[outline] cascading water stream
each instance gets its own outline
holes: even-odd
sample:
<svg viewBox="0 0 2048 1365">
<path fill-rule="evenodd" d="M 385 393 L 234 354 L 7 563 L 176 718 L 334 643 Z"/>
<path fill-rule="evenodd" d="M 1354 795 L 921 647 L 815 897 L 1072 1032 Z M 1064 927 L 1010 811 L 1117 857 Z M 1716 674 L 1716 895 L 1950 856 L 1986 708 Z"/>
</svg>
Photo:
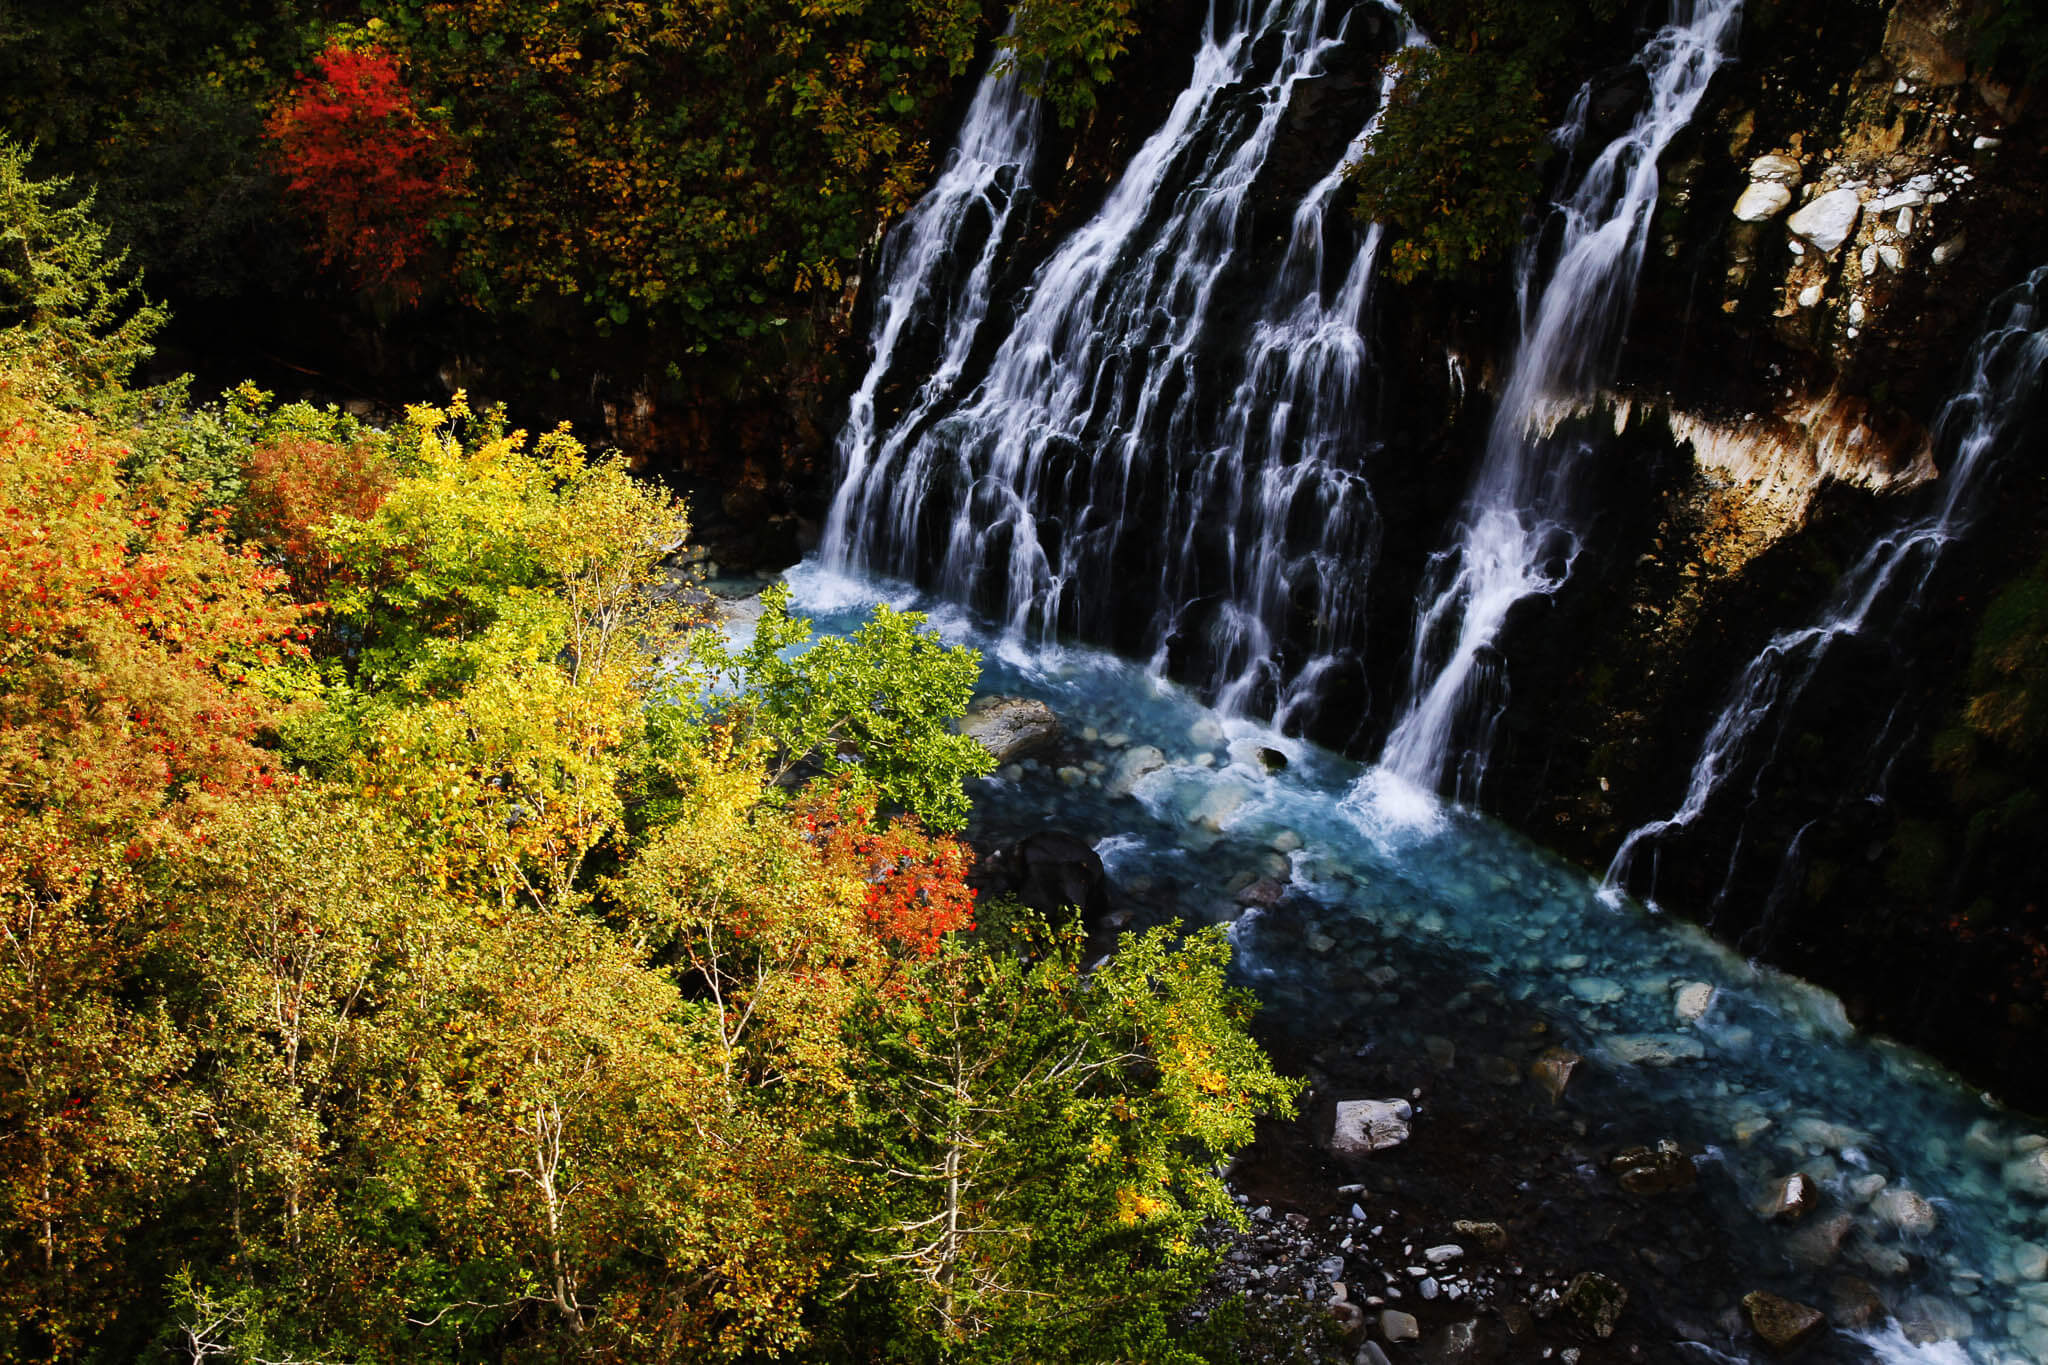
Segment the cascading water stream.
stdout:
<svg viewBox="0 0 2048 1365">
<path fill-rule="evenodd" d="M 878 473 L 888 466 L 901 442 L 957 386 L 990 305 L 990 279 L 1004 246 L 1012 212 L 1027 184 L 1041 123 L 1040 105 L 1024 93 L 1016 70 L 1006 70 L 1000 53 L 982 78 L 941 175 L 886 239 L 878 271 L 882 283 L 872 330 L 873 360 L 854 396 L 836 446 L 841 475 L 820 547 L 828 563 L 846 558 L 849 527 L 864 523 L 884 482 Z M 904 413 L 877 441 L 876 400 L 879 388 L 894 367 L 905 332 L 922 321 L 935 321 L 941 338 L 938 360 Z M 982 244 L 965 276 L 947 286 L 978 231 Z M 922 316 L 937 309 L 936 320 Z"/>
<path fill-rule="evenodd" d="M 1408 696 L 1360 801 L 1450 789 L 1455 797 L 1476 798 L 1502 702 L 1496 642 L 1510 612 L 1519 602 L 1560 589 L 1581 546 L 1579 485 L 1591 452 L 1587 442 L 1554 432 L 1556 413 L 1586 399 L 1606 377 L 1624 335 L 1659 187 L 1658 157 L 1691 119 L 1711 78 L 1733 46 L 1742 0 L 1673 0 L 1670 22 L 1653 37 L 1638 59 L 1650 82 L 1647 102 L 1629 130 L 1604 149 L 1559 208 L 1564 227 L 1555 265 L 1525 318 L 1516 360 L 1489 433 L 1487 447 L 1450 545 L 1431 559 L 1417 613 Z"/>
<path fill-rule="evenodd" d="M 1371 359 L 1362 329 L 1378 261 L 1381 229 L 1367 228 L 1337 289 L 1325 292 L 1326 244 L 1333 234 L 1357 235 L 1347 221 L 1331 222 L 1337 192 L 1378 128 L 1400 75 L 1397 61 L 1386 64 L 1374 114 L 1329 172 L 1311 188 L 1294 213 L 1286 257 L 1261 305 L 1244 368 L 1214 441 L 1168 520 L 1184 529 L 1182 548 L 1166 562 L 1154 670 L 1163 671 L 1168 643 L 1187 632 L 1206 631 L 1207 691 L 1225 713 L 1269 713 L 1283 730 L 1298 712 L 1313 707 L 1327 672 L 1358 664 L 1364 641 L 1366 581 L 1376 556 L 1380 521 L 1360 465 L 1368 439 L 1361 422 Z M 1210 588 L 1199 577 L 1198 535 L 1218 526 L 1230 529 L 1228 553 L 1220 557 L 1220 585 Z M 1286 628 L 1305 602 L 1314 604 L 1307 657 L 1290 662 L 1281 650 Z M 1422 33 L 1396 10 L 1404 47 L 1425 44 Z"/>
<path fill-rule="evenodd" d="M 1873 628 L 1899 634 L 1925 607 L 1925 589 L 1948 548 L 1966 533 L 1989 485 L 1999 455 L 2010 448 L 2013 428 L 2041 386 L 2048 358 L 2048 267 L 2043 267 L 1993 305 L 1993 324 L 1972 349 L 1966 384 L 1944 406 L 1935 423 L 1936 450 L 1949 452 L 1933 506 L 1879 538 L 1841 579 L 1820 620 L 1798 629 L 1778 632 L 1743 670 L 1700 746 L 1681 805 L 1670 817 L 1640 826 L 1625 838 L 1606 873 L 1607 895 L 1635 889 L 1648 901 L 1655 895 L 1655 857 L 1646 877 L 1638 875 L 1637 860 L 1670 834 L 1693 826 L 1742 773 L 1749 773 L 1745 805 L 1754 801 L 1805 690 L 1834 646 Z"/>
<path fill-rule="evenodd" d="M 1397 10 L 1336 0 L 1240 0 L 1227 25 L 1212 7 L 1187 88 L 1122 171 L 1096 215 L 1064 238 L 1032 277 L 994 350 L 973 344 L 989 306 L 955 303 L 944 365 L 892 423 L 877 421 L 877 396 L 901 350 L 896 338 L 934 294 L 923 278 L 964 250 L 943 241 L 964 220 L 955 193 L 898 230 L 909 244 L 890 246 L 875 330 L 875 359 L 840 443 L 842 476 L 820 554 L 828 567 L 922 581 L 995 617 L 1017 643 L 1072 632 L 1166 662 L 1168 654 L 1231 707 L 1288 711 L 1311 705 L 1323 675 L 1346 660 L 1362 683 L 1363 589 L 1379 526 L 1360 468 L 1367 445 L 1361 417 L 1370 365 L 1360 327 L 1377 258 L 1378 233 L 1358 234 L 1335 205 L 1343 174 L 1372 125 L 1296 207 L 1286 258 L 1243 324 L 1212 325 L 1220 284 L 1247 243 L 1251 198 L 1301 82 L 1318 77 L 1362 14 L 1391 16 L 1407 42 L 1420 41 Z M 1326 279 L 1331 250 L 1351 253 L 1342 282 Z M 961 376 L 970 353 L 988 368 L 964 395 Z"/>
</svg>

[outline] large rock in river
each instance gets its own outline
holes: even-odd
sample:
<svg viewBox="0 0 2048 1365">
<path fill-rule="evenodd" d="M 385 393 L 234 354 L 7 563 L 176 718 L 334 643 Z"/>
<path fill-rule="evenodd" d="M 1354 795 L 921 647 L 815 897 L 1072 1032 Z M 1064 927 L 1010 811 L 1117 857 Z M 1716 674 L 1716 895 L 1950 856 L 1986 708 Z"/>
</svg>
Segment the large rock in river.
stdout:
<svg viewBox="0 0 2048 1365">
<path fill-rule="evenodd" d="M 1408 1139 L 1413 1110 L 1408 1100 L 1396 1098 L 1383 1100 L 1351 1100 L 1336 1104 L 1329 1147 L 1332 1153 L 1340 1157 L 1363 1157 L 1373 1152 L 1400 1145 Z"/>
<path fill-rule="evenodd" d="M 1063 734 L 1063 724 L 1047 705 L 1037 700 L 1013 696 L 987 695 L 975 699 L 958 723 L 959 732 L 975 739 L 1001 763 L 1017 761 L 1046 751 L 1056 746 Z"/>
</svg>

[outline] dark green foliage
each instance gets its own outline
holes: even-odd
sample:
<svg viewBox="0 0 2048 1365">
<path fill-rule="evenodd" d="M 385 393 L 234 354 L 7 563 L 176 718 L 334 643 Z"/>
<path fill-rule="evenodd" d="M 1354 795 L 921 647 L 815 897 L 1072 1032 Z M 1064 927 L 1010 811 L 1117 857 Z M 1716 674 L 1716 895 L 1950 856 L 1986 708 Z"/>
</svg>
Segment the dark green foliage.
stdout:
<svg viewBox="0 0 2048 1365">
<path fill-rule="evenodd" d="M 1515 246 L 1528 204 L 1541 189 L 1540 167 L 1544 148 L 1543 99 L 1527 63 L 1478 53 L 1412 48 L 1399 59 L 1407 67 L 1372 149 L 1352 170 L 1359 217 L 1380 222 L 1393 237 L 1388 268 L 1404 283 L 1424 274 L 1451 278 L 1494 263 Z"/>
<path fill-rule="evenodd" d="M 40 169 L 79 176 L 97 189 L 99 213 L 117 247 L 131 249 L 163 287 L 174 284 L 183 297 L 230 295 L 293 261 L 285 237 L 275 229 L 276 184 L 262 156 L 262 99 L 300 61 L 307 25 L 319 7 L 293 0 L 235 4 L 206 0 L 170 5 L 141 0 L 20 0 L 0 8 L 0 129 L 37 146 Z"/>
<path fill-rule="evenodd" d="M 37 395 L 68 407 L 110 402 L 150 350 L 152 338 L 166 318 L 162 309 L 144 300 L 122 253 L 108 251 L 108 230 L 95 220 L 93 198 L 73 193 L 70 180 L 35 180 L 28 176 L 29 152 L 0 135 L 0 364 L 18 370 L 17 384 L 38 375 L 48 391 Z"/>
<path fill-rule="evenodd" d="M 1138 27 L 1134 0 L 1024 0 L 1015 7 L 1013 30 L 1000 41 L 1021 73 L 1027 91 L 1049 103 L 1062 125 L 1072 125 L 1096 106 L 1098 89 L 1110 82 L 1113 62 L 1125 52 Z"/>
<path fill-rule="evenodd" d="M 1389 269 L 1400 279 L 1462 277 L 1500 262 L 1521 238 L 1524 215 L 1541 188 L 1547 129 L 1559 112 L 1558 90 L 1570 87 L 1564 69 L 1586 36 L 1618 13 L 1617 0 L 1421 0 L 1411 11 L 1436 46 L 1406 50 L 1397 59 L 1405 69 L 1383 123 L 1367 153 L 1351 170 L 1359 218 L 1382 223 L 1390 235 Z"/>
<path fill-rule="evenodd" d="M 1975 20 L 1972 55 L 1976 62 L 1998 77 L 2018 84 L 2035 85 L 2048 75 L 2048 5 L 2041 0 L 1982 0 Z"/>
</svg>

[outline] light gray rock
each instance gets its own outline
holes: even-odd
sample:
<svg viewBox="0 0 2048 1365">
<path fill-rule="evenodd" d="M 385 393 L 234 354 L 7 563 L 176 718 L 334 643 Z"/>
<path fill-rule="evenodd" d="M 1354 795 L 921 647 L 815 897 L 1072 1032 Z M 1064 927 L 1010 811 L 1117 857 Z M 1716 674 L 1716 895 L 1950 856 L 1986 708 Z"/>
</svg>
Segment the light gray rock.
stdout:
<svg viewBox="0 0 2048 1365">
<path fill-rule="evenodd" d="M 1927 1200 L 1913 1191 L 1900 1188 L 1888 1188 L 1878 1193 L 1871 1202 L 1871 1207 L 1876 1216 L 1907 1236 L 1924 1236 L 1934 1231 L 1939 1221 L 1938 1213 Z"/>
<path fill-rule="evenodd" d="M 1600 1004 L 1613 1003 L 1624 998 L 1627 991 L 1619 984 L 1608 979 L 1588 977 L 1575 980 L 1570 983 L 1570 989 L 1575 996 L 1589 1003 Z"/>
<path fill-rule="evenodd" d="M 1966 244 L 1966 234 L 1958 233 L 1935 246 L 1931 252 L 1930 259 L 1935 266 L 1945 266 L 1959 257 L 1962 253 Z"/>
<path fill-rule="evenodd" d="M 1106 785 L 1107 794 L 1114 798 L 1128 797 L 1140 779 L 1167 766 L 1163 751 L 1154 746 L 1142 745 L 1121 752 Z"/>
<path fill-rule="evenodd" d="M 1754 159 L 1747 170 L 1750 181 L 1790 187 L 1796 186 L 1801 182 L 1802 174 L 1798 163 L 1790 157 L 1774 154 L 1767 154 Z"/>
<path fill-rule="evenodd" d="M 1377 1343 L 1368 1341 L 1360 1348 L 1353 1365 L 1391 1365 L 1389 1358 Z"/>
<path fill-rule="evenodd" d="M 1674 1012 L 1681 1023 L 1693 1023 L 1704 1017 L 1712 1005 L 1717 993 L 1715 987 L 1708 983 L 1700 982 L 1688 982 L 1679 987 L 1674 998 Z"/>
<path fill-rule="evenodd" d="M 1791 215 L 1787 222 L 1787 228 L 1825 254 L 1830 254 L 1840 247 L 1854 232 L 1863 207 L 1855 189 L 1843 187 L 1820 195 Z"/>
<path fill-rule="evenodd" d="M 2035 1281 L 2048 1280 L 2048 1249 L 2038 1244 L 2021 1242 L 2013 1247 L 2013 1262 L 2016 1274 L 2023 1280 Z"/>
<path fill-rule="evenodd" d="M 1819 305 L 1824 294 L 1824 287 L 1819 283 L 1814 283 L 1803 288 L 1797 296 L 1798 307 L 1809 308 Z"/>
<path fill-rule="evenodd" d="M 1419 1337 L 1419 1324 L 1415 1317 L 1399 1310 L 1387 1309 L 1380 1313 L 1380 1333 L 1389 1343 L 1413 1340 Z"/>
<path fill-rule="evenodd" d="M 1408 1140 L 1413 1110 L 1409 1100 L 1397 1099 L 1341 1101 L 1336 1105 L 1329 1150 L 1340 1157 L 1357 1157 L 1400 1145 Z"/>
<path fill-rule="evenodd" d="M 1431 1263 L 1440 1265 L 1463 1257 L 1465 1253 L 1462 1246 L 1455 1244 L 1442 1244 L 1426 1248 L 1424 1254 L 1425 1259 Z"/>
<path fill-rule="evenodd" d="M 977 698 L 958 722 L 959 732 L 979 742 L 1000 763 L 1011 763 L 1055 747 L 1063 734 L 1063 726 L 1051 708 L 1036 699 L 991 695 Z"/>
<path fill-rule="evenodd" d="M 1746 186 L 1735 203 L 1732 212 L 1735 218 L 1744 222 L 1757 223 L 1767 221 L 1785 210 L 1794 199 L 1792 190 L 1779 183 L 1755 181 Z"/>
</svg>

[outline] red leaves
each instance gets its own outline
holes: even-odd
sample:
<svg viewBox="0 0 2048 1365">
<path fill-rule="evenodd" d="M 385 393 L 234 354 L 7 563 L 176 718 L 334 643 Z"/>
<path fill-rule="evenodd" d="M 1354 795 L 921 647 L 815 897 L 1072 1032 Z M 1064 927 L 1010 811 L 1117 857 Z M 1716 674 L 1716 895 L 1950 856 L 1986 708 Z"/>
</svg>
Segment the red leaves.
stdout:
<svg viewBox="0 0 2048 1365">
<path fill-rule="evenodd" d="M 392 57 L 376 50 L 354 51 L 332 46 L 316 60 L 317 74 L 301 74 L 296 92 L 278 105 L 267 125 L 291 193 L 321 229 L 322 264 L 344 266 L 361 286 L 393 285 L 408 296 L 417 293 L 417 283 L 402 273 L 427 250 L 433 227 L 460 192 L 468 167 L 447 131 L 423 118 Z"/>
<path fill-rule="evenodd" d="M 395 484 L 396 474 L 382 450 L 367 442 L 346 446 L 304 437 L 288 437 L 255 446 L 250 458 L 245 533 L 278 552 L 286 561 L 292 586 L 302 598 L 320 598 L 332 582 L 337 566 L 320 544 L 316 531 L 341 515 L 366 520 L 380 506 Z"/>
<path fill-rule="evenodd" d="M 869 927 L 884 943 L 907 949 L 920 958 L 932 957 L 945 933 L 972 928 L 974 893 L 965 882 L 974 855 L 964 843 L 948 836 L 927 834 L 913 817 L 900 817 L 879 828 L 870 823 L 871 809 L 832 792 L 810 797 L 797 812 L 803 827 L 816 842 L 829 869 L 855 874 L 868 883 L 865 911 Z"/>
</svg>

